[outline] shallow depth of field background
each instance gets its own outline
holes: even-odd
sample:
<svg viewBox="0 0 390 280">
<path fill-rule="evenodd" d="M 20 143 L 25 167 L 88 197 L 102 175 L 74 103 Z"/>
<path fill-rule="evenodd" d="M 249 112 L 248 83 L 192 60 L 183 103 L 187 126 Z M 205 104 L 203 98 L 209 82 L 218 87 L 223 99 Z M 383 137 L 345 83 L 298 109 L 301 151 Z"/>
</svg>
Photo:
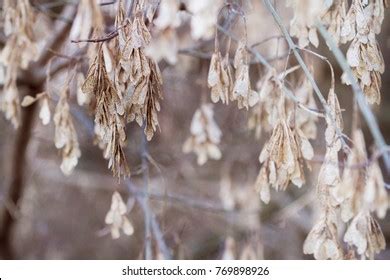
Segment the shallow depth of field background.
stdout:
<svg viewBox="0 0 390 280">
<path fill-rule="evenodd" d="M 237 109 L 235 103 L 228 106 L 214 104 L 216 120 L 223 133 L 221 148 L 224 157 L 219 161 L 209 161 L 203 166 L 197 166 L 195 155 L 182 153 L 182 146 L 189 134 L 190 124 L 193 114 L 200 104 L 202 92 L 210 93 L 205 83 L 208 61 L 180 54 L 177 65 L 160 64 L 164 80 L 164 98 L 159 115 L 161 130 L 148 145 L 153 162 L 150 166 L 151 205 L 156 214 L 169 247 L 173 249 L 175 258 L 192 259 L 220 259 L 225 249 L 227 236 L 235 239 L 234 252 L 241 252 L 245 246 L 256 246 L 257 257 L 268 259 L 309 259 L 302 251 L 303 242 L 318 213 L 313 194 L 320 164 L 312 163 L 313 171 L 307 174 L 307 183 L 301 190 L 291 185 L 285 193 L 272 193 L 271 204 L 264 206 L 252 187 L 260 167 L 258 157 L 263 145 L 247 128 L 248 111 Z M 61 158 L 53 143 L 54 131 L 53 123 L 45 127 L 36 119 L 33 134 L 28 145 L 25 179 L 26 183 L 17 224 L 13 231 L 12 245 L 17 259 L 133 259 L 142 258 L 144 232 L 142 212 L 137 203 L 128 215 L 136 230 L 132 237 L 125 236 L 113 241 L 103 221 L 109 208 L 113 191 L 118 190 L 125 199 L 130 198 L 126 188 L 112 177 L 101 151 L 93 142 L 85 127 L 75 118 L 76 128 L 79 138 L 82 156 L 72 176 L 64 177 L 59 167 Z M 3 195 L 11 180 L 9 176 L 15 142 L 15 131 L 1 113 L 0 121 L 0 211 L 4 211 Z M 143 185 L 140 154 L 141 130 L 137 125 L 131 123 L 128 127 L 128 149 L 127 154 L 134 184 L 141 189 Z M 251 44 L 278 32 L 272 21 L 260 5 L 255 5 L 248 16 L 250 24 L 257 27 L 249 30 Z M 375 109 L 386 143 L 390 142 L 390 71 L 386 71 L 382 78 L 382 104 Z M 345 131 L 350 133 L 351 98 L 352 93 L 347 87 L 337 84 L 337 93 L 344 111 Z M 390 10 L 387 10 L 380 41 L 387 68 L 390 68 Z M 314 59 L 317 80 L 325 93 L 329 83 L 329 74 L 326 64 Z M 234 209 L 227 209 L 224 201 L 221 197 L 221 188 L 230 188 L 236 195 Z M 324 154 L 323 129 L 324 123 L 320 121 L 317 140 L 314 144 L 316 155 Z M 390 243 L 390 215 L 380 222 L 388 244 Z M 259 49 L 267 57 L 276 56 L 275 41 Z M 334 60 L 323 41 L 317 51 Z M 390 244 L 377 259 L 390 259 Z M 259 77 L 259 71 L 252 66 L 253 88 Z M 284 15 L 285 23 L 289 23 L 290 12 L 279 6 Z M 213 40 L 204 46 L 204 51 L 211 53 L 213 49 Z M 279 52 L 285 51 L 284 41 L 280 40 Z M 71 101 L 74 106 L 78 106 L 73 92 Z M 372 145 L 372 139 L 367 137 L 367 146 Z M 336 75 L 340 76 L 340 70 L 336 67 Z M 390 177 L 387 173 L 386 180 L 390 183 Z M 89 110 L 78 108 L 87 114 Z M 184 39 L 182 47 L 187 47 Z M 283 67 L 284 59 L 280 63 Z"/>
</svg>

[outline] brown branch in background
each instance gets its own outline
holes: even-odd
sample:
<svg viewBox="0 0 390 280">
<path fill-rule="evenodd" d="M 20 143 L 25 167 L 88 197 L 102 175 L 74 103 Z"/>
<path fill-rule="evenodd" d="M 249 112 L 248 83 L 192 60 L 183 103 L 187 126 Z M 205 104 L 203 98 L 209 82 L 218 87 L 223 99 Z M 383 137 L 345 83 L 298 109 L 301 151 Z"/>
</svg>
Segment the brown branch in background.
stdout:
<svg viewBox="0 0 390 280">
<path fill-rule="evenodd" d="M 166 244 L 163 234 L 161 231 L 160 226 L 155 215 L 145 203 L 145 199 L 142 197 L 147 195 L 149 198 L 149 194 L 146 194 L 142 191 L 140 192 L 129 179 L 126 179 L 126 184 L 128 191 L 134 195 L 139 203 L 144 214 L 149 211 L 150 215 L 150 222 L 153 235 L 157 243 L 159 249 L 162 255 L 164 256 L 165 260 L 169 260 L 172 259 L 172 255 L 170 250 Z"/>
<path fill-rule="evenodd" d="M 26 168 L 26 155 L 29 141 L 34 124 L 34 116 L 37 106 L 35 103 L 23 110 L 22 115 L 21 126 L 17 132 L 14 148 L 12 162 L 11 175 L 10 173 L 11 180 L 9 184 L 8 191 L 5 197 L 5 201 L 13 205 L 17 206 L 23 196 L 25 183 L 24 179 L 24 175 Z M 11 245 L 12 239 L 12 233 L 16 220 L 16 219 L 8 209 L 5 209 L 3 213 L 2 222 L 0 229 L 0 254 L 3 259 L 14 259 L 15 257 L 13 253 Z M 32 96 L 37 93 L 42 91 L 42 89 L 31 87 L 29 92 Z"/>
<path fill-rule="evenodd" d="M 58 26 L 54 33 L 56 35 L 48 40 L 48 42 L 45 46 L 46 51 L 47 50 L 51 50 L 58 51 L 68 36 L 71 26 L 72 25 L 67 22 L 61 22 Z M 40 66 L 38 67 L 37 65 L 37 69 L 47 64 L 49 60 L 52 56 L 52 53 L 48 52 L 44 52 L 39 59 L 35 64 Z M 62 14 L 64 17 L 71 18 L 73 19 L 75 16 L 77 11 L 75 6 L 66 6 Z"/>
<path fill-rule="evenodd" d="M 128 25 L 128 23 L 127 21 L 124 25 L 120 26 L 113 31 L 103 37 L 97 38 L 75 40 L 71 40 L 71 43 L 80 43 L 84 42 L 91 43 L 96 43 L 108 41 L 118 36 L 118 31 Z"/>
<path fill-rule="evenodd" d="M 114 1 L 104 2 L 103 2 L 98 5 L 102 6 L 106 6 L 114 4 L 118 1 L 115 0 Z"/>
<path fill-rule="evenodd" d="M 72 40 L 70 41 L 73 43 L 79 43 L 83 42 L 96 43 L 108 41 L 118 36 L 118 30 L 116 30 L 112 32 L 105 36 L 100 38 L 90 39 Z"/>
</svg>

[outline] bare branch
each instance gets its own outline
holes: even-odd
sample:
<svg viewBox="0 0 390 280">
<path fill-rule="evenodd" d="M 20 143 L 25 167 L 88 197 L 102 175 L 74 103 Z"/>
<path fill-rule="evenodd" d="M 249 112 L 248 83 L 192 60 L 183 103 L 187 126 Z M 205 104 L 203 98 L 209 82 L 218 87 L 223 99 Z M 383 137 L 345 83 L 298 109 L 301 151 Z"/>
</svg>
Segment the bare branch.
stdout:
<svg viewBox="0 0 390 280">
<path fill-rule="evenodd" d="M 145 226 L 145 234 L 144 238 L 145 248 L 145 260 L 152 260 L 152 248 L 151 225 L 151 209 L 149 203 L 149 196 L 145 195 L 142 202 L 144 206 L 144 213 L 145 218 L 144 222 Z M 141 137 L 142 144 L 141 151 L 142 166 L 143 174 L 143 181 L 144 187 L 146 194 L 148 194 L 149 190 L 149 166 L 147 158 L 148 150 L 148 143 L 145 134 L 142 130 Z"/>
</svg>

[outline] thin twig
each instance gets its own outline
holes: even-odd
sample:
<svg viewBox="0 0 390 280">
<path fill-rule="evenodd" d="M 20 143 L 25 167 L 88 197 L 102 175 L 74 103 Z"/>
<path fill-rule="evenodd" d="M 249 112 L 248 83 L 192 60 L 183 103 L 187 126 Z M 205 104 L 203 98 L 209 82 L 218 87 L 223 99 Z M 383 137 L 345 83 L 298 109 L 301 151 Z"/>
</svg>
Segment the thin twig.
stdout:
<svg viewBox="0 0 390 280">
<path fill-rule="evenodd" d="M 197 58 L 205 59 L 210 60 L 212 57 L 212 53 L 205 52 L 201 51 L 196 48 L 184 48 L 178 50 L 178 54 L 183 55 L 191 56 Z M 288 56 L 288 52 L 286 53 L 268 58 L 264 58 L 269 62 L 275 61 L 286 58 Z M 259 59 L 253 59 L 253 60 L 248 63 L 250 64 L 262 64 L 257 60 Z M 229 59 L 229 63 L 233 63 L 234 59 Z"/>
<path fill-rule="evenodd" d="M 143 198 L 143 204 L 145 208 L 144 214 L 145 218 L 144 220 L 145 228 L 144 242 L 145 244 L 145 260 L 152 260 L 152 248 L 151 225 L 151 211 L 149 203 L 149 198 L 147 194 L 149 193 L 149 166 L 147 158 L 148 151 L 147 140 L 145 135 L 142 131 L 141 135 L 141 139 L 142 143 L 141 148 L 141 157 L 142 161 L 143 179 L 144 189 L 146 194 Z"/>
<path fill-rule="evenodd" d="M 100 3 L 99 5 L 101 6 L 105 6 L 114 4 L 118 1 L 114 0 L 113 1 L 105 2 Z"/>
<path fill-rule="evenodd" d="M 71 43 L 80 43 L 85 42 L 96 43 L 108 41 L 118 36 L 118 30 L 116 30 L 112 32 L 103 37 L 92 39 L 85 39 L 75 40 L 71 40 Z"/>
<path fill-rule="evenodd" d="M 151 216 L 151 225 L 153 232 L 153 234 L 158 245 L 160 251 L 163 255 L 166 260 L 168 260 L 172 259 L 172 256 L 170 250 L 166 244 L 155 214 L 152 212 L 150 212 Z M 140 196 L 137 187 L 134 186 L 130 179 L 129 178 L 126 182 L 126 186 L 129 192 L 130 192 L 137 197 L 136 198 L 140 205 L 144 213 L 148 211 L 148 208 L 142 196 Z"/>
<path fill-rule="evenodd" d="M 271 36 L 266 38 L 261 41 L 258 42 L 251 45 L 252 48 L 256 47 L 270 41 L 273 39 L 279 39 L 283 37 L 284 36 L 278 35 L 273 35 L 275 36 Z"/>
</svg>

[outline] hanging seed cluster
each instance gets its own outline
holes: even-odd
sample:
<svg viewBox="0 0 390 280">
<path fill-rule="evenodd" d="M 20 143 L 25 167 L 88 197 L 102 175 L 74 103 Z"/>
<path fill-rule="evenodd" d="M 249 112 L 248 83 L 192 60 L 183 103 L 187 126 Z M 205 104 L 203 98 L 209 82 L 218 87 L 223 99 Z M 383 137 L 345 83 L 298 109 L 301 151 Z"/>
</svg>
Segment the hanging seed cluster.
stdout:
<svg viewBox="0 0 390 280">
<path fill-rule="evenodd" d="M 162 97 L 162 77 L 157 63 L 145 54 L 145 49 L 150 42 L 151 36 L 145 22 L 142 4 L 137 4 L 133 19 L 126 17 L 122 2 L 120 2 L 116 18 L 116 26 L 118 34 L 112 44 L 100 43 L 81 90 L 88 96 L 93 95 L 96 101 L 95 109 L 95 129 L 99 140 L 104 148 L 104 155 L 109 161 L 109 167 L 117 178 L 130 175 L 125 155 L 124 148 L 126 144 L 126 137 L 125 124 L 135 120 L 140 126 L 144 126 L 144 132 L 147 139 L 151 140 L 159 125 L 157 115 L 160 110 L 160 105 L 159 101 Z"/>
<path fill-rule="evenodd" d="M 32 8 L 28 0 L 15 1 L 11 0 L 3 0 L 2 12 L 4 33 L 6 37 L 5 45 L 0 54 L 0 64 L 5 67 L 4 81 L 1 82 L 4 84 L 3 92 L 0 96 L 0 110 L 3 111 L 7 119 L 10 120 L 15 128 L 19 127 L 20 121 L 20 103 L 19 92 L 17 86 L 17 77 L 19 69 L 27 69 L 30 62 L 35 60 L 38 56 L 38 50 L 33 29 L 35 18 Z"/>
</svg>

